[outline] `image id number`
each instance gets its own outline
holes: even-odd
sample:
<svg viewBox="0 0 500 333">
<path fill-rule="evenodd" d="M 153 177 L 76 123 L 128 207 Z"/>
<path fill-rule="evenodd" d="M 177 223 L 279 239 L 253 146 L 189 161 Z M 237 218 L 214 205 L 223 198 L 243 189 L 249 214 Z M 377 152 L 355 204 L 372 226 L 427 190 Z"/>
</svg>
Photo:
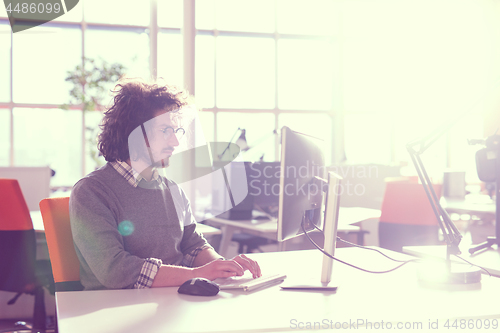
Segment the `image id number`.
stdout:
<svg viewBox="0 0 500 333">
<path fill-rule="evenodd" d="M 444 323 L 444 327 L 448 329 L 479 329 L 477 330 L 484 329 L 498 329 L 498 320 L 494 319 L 490 320 L 491 319 L 462 319 L 448 320 Z"/>
<path fill-rule="evenodd" d="M 61 5 L 58 3 L 17 3 L 12 9 L 12 2 L 7 5 L 6 10 L 10 15 L 12 12 L 19 13 L 25 13 L 23 14 L 29 13 L 33 14 L 38 13 L 40 14 L 45 13 L 49 14 L 52 13 L 59 13 L 61 10 Z"/>
</svg>

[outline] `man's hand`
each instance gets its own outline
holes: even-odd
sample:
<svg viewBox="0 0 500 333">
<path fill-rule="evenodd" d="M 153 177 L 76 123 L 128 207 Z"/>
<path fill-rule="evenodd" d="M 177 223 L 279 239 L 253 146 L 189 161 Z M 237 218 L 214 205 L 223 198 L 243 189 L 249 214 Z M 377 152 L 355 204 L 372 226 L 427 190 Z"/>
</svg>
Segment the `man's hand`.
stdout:
<svg viewBox="0 0 500 333">
<path fill-rule="evenodd" d="M 195 276 L 200 277 L 206 278 L 210 280 L 213 280 L 217 278 L 221 278 L 235 276 L 242 276 L 245 270 L 249 270 L 252 274 L 254 278 L 261 276 L 260 268 L 257 262 L 253 260 L 242 254 L 237 256 L 230 260 L 222 260 L 220 259 L 212 261 L 202 266 L 193 269 Z"/>
<path fill-rule="evenodd" d="M 219 259 L 210 262 L 202 266 L 192 269 L 196 277 L 202 277 L 210 280 L 214 280 L 217 278 L 222 278 L 236 276 L 241 276 L 244 274 L 244 270 L 242 266 L 233 260 L 223 260 Z"/>
<path fill-rule="evenodd" d="M 262 276 L 261 272 L 260 267 L 256 261 L 249 258 L 243 254 L 241 254 L 231 259 L 239 264 L 246 270 L 248 269 L 252 274 L 254 279 L 255 278 Z"/>
</svg>

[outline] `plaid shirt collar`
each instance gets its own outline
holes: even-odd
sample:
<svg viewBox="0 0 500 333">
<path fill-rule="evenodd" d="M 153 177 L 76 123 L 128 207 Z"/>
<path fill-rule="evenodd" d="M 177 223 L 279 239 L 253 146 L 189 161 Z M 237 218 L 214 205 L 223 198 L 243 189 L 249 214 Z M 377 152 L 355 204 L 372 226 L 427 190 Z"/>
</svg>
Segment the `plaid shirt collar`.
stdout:
<svg viewBox="0 0 500 333">
<path fill-rule="evenodd" d="M 146 179 L 142 175 L 137 172 L 129 165 L 125 162 L 121 161 L 116 161 L 112 162 L 109 162 L 112 167 L 121 175 L 125 178 L 130 185 L 134 187 L 134 188 L 138 186 L 140 181 Z M 154 169 L 151 181 L 156 181 L 160 187 L 162 184 L 162 180 L 157 169 Z"/>
</svg>

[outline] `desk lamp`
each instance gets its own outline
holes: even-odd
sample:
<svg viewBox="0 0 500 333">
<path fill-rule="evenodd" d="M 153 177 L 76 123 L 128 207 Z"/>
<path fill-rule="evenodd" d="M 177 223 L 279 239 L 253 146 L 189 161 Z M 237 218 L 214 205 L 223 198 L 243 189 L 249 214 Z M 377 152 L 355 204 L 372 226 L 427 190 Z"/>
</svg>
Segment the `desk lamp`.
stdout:
<svg viewBox="0 0 500 333">
<path fill-rule="evenodd" d="M 438 130 L 423 138 L 412 141 L 406 146 L 419 177 L 440 227 L 447 245 L 446 260 L 446 266 L 433 272 L 421 273 L 420 278 L 426 282 L 435 282 L 448 284 L 458 284 L 475 283 L 481 281 L 481 274 L 480 269 L 462 264 L 452 264 L 450 257 L 452 255 L 457 255 L 461 254 L 459 246 L 462 236 L 452 221 L 447 212 L 443 209 L 435 192 L 430 179 L 426 171 L 423 163 L 420 157 L 428 148 L 454 124 L 454 121 L 443 128 L 439 128 Z M 441 274 L 441 276 L 435 276 L 435 274 Z"/>
<path fill-rule="evenodd" d="M 238 127 L 236 131 L 234 133 L 228 144 L 224 150 L 220 155 L 218 155 L 220 161 L 223 157 L 230 147 L 231 144 L 238 131 L 242 131 L 238 139 L 236 140 L 235 144 L 239 146 L 241 152 L 242 151 L 246 151 L 250 149 L 250 148 L 247 143 L 246 138 L 246 130 L 239 127 Z"/>
</svg>

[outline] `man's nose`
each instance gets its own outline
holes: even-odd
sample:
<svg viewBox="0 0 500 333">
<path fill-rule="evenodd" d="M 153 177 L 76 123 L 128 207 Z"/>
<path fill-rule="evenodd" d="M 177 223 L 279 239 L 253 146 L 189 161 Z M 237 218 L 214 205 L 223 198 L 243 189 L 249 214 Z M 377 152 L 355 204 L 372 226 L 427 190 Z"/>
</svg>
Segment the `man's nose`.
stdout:
<svg viewBox="0 0 500 333">
<path fill-rule="evenodd" d="M 174 134 L 172 134 L 168 139 L 168 144 L 173 147 L 179 146 L 179 141 L 176 135 Z"/>
</svg>

